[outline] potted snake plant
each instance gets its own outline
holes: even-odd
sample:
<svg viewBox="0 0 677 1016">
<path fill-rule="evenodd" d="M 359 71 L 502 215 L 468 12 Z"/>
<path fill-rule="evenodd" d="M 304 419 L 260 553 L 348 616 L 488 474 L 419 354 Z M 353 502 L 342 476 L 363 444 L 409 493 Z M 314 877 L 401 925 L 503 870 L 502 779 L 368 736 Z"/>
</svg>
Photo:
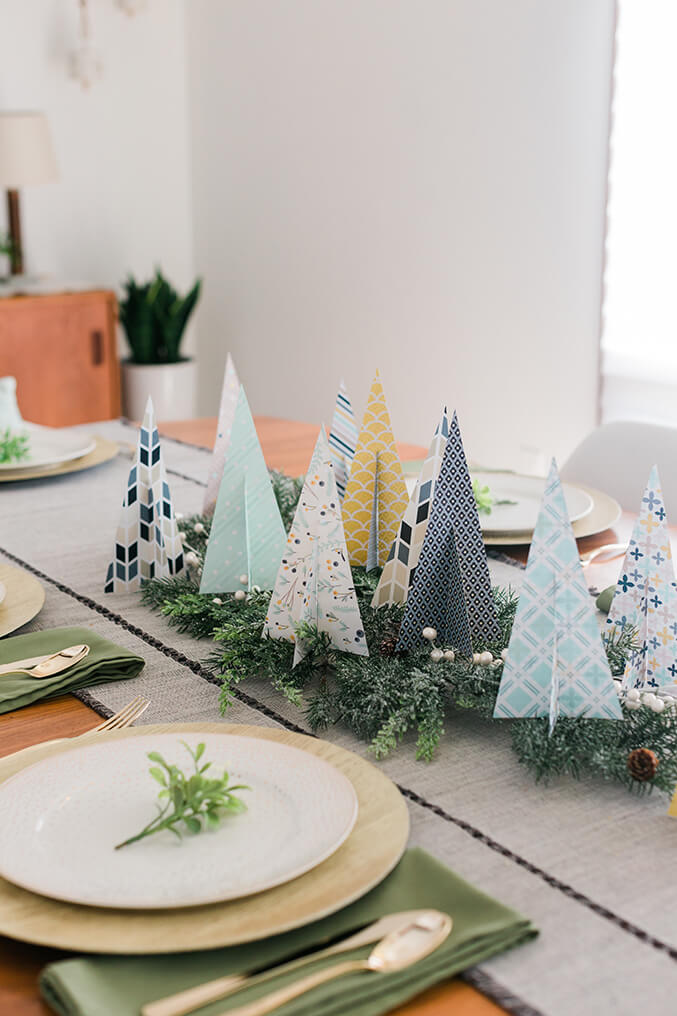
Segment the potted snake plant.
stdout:
<svg viewBox="0 0 677 1016">
<path fill-rule="evenodd" d="M 123 411 L 130 419 L 139 420 L 143 418 L 145 404 L 149 395 L 153 398 L 157 420 L 187 419 L 194 415 L 195 397 L 195 363 L 193 359 L 181 355 L 181 344 L 188 321 L 199 299 L 201 284 L 199 278 L 187 294 L 181 298 L 159 269 L 150 281 L 140 284 L 130 275 L 123 286 L 123 295 L 119 304 L 120 320 L 131 350 L 131 356 L 122 362 L 122 383 Z"/>
</svg>

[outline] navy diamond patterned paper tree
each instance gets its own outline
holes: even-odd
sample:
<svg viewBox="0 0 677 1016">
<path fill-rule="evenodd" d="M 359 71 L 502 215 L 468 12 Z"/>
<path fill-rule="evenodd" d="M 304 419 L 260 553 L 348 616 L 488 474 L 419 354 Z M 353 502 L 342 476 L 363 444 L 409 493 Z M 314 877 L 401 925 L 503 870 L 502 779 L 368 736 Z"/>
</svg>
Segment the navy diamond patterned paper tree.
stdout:
<svg viewBox="0 0 677 1016">
<path fill-rule="evenodd" d="M 184 569 L 183 553 L 172 505 L 170 489 L 166 479 L 152 401 L 149 397 L 138 437 L 136 457 L 129 474 L 116 536 L 114 560 L 109 564 L 105 585 L 105 593 L 136 590 L 145 580 L 176 575 Z"/>
<path fill-rule="evenodd" d="M 454 411 L 436 485 L 427 528 L 413 582 L 407 601 L 397 646 L 398 650 L 405 650 L 423 644 L 422 630 L 426 627 L 436 628 L 440 641 L 467 655 L 471 655 L 473 641 L 479 638 L 486 639 L 498 636 L 499 630 L 486 555 L 474 496 L 456 413 Z"/>
</svg>

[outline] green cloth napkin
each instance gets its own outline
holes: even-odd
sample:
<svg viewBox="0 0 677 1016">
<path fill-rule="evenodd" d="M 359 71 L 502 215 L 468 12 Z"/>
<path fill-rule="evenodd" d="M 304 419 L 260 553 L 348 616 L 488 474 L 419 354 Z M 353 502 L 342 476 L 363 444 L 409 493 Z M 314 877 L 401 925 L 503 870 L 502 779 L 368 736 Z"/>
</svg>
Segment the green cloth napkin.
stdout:
<svg viewBox="0 0 677 1016">
<path fill-rule="evenodd" d="M 384 974 L 366 973 L 343 976 L 286 1005 L 283 1016 L 376 1016 L 389 1011 L 433 985 L 535 936 L 538 932 L 527 919 L 472 887 L 421 849 L 409 849 L 393 872 L 378 886 L 359 901 L 322 920 L 271 939 L 213 951 L 142 957 L 93 956 L 63 960 L 47 966 L 40 978 L 42 995 L 56 1013 L 68 1016 L 136 1016 L 142 1004 L 224 975 L 278 964 L 286 958 L 319 947 L 392 912 L 429 907 L 448 912 L 454 920 L 451 935 L 436 952 L 403 972 Z M 259 997 L 317 968 L 309 966 L 199 1009 L 199 1016 L 214 1016 Z M 368 955 L 369 947 L 320 964 Z"/>
<path fill-rule="evenodd" d="M 94 685 L 136 677 L 144 666 L 145 661 L 127 650 L 105 639 L 86 628 L 60 628 L 39 631 L 0 640 L 0 666 L 15 661 L 58 652 L 72 645 L 85 644 L 90 645 L 90 652 L 81 662 L 50 678 L 38 679 L 25 674 L 0 674 L 0 714 L 25 706 L 39 700 Z"/>
<path fill-rule="evenodd" d="M 596 604 L 597 609 L 606 614 L 608 614 L 611 606 L 612 599 L 616 589 L 616 584 L 615 584 L 604 589 L 597 597 Z"/>
</svg>

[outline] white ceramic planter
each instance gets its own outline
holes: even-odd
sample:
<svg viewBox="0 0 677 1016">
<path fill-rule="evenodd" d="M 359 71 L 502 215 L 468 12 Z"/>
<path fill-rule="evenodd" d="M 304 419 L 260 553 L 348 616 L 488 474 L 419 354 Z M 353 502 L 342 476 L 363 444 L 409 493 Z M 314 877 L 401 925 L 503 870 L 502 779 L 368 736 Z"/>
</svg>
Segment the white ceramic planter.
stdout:
<svg viewBox="0 0 677 1016">
<path fill-rule="evenodd" d="M 193 418 L 195 409 L 195 393 L 196 365 L 194 360 L 185 360 L 173 364 L 141 365 L 128 361 L 123 361 L 121 365 L 122 395 L 123 415 L 132 420 L 142 420 L 147 400 L 150 395 L 154 404 L 156 420 L 165 421 Z"/>
</svg>

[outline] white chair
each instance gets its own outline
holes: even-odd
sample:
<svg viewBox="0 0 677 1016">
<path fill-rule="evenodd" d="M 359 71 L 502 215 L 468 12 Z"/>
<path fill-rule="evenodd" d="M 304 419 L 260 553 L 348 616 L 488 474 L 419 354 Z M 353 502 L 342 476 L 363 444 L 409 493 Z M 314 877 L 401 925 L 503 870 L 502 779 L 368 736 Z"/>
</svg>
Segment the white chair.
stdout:
<svg viewBox="0 0 677 1016">
<path fill-rule="evenodd" d="M 624 510 L 637 513 L 652 465 L 658 465 L 668 520 L 677 525 L 677 428 L 635 421 L 616 421 L 602 425 L 586 437 L 574 451 L 561 469 L 562 480 L 577 482 L 602 490 L 616 499 Z"/>
</svg>

